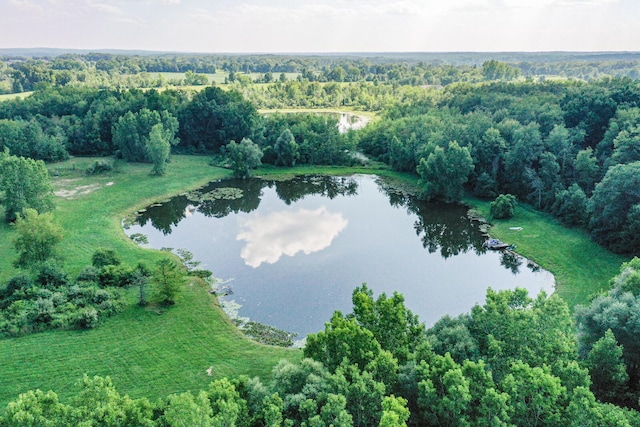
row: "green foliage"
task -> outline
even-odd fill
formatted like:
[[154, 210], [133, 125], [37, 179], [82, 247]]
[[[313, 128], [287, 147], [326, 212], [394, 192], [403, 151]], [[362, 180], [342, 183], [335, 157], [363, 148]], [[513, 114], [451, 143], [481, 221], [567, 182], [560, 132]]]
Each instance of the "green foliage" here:
[[597, 186], [590, 201], [591, 205], [591, 218], [589, 224], [589, 229], [595, 241], [615, 252], [634, 253], [640, 250], [640, 195], [637, 191], [640, 186], [640, 162], [618, 165], [609, 169], [603, 179]]
[[119, 257], [113, 249], [103, 248], [99, 248], [93, 253], [92, 258], [92, 264], [94, 267], [99, 269], [106, 266], [111, 265], [116, 266], [121, 264]]
[[560, 191], [556, 195], [555, 201], [552, 207], [552, 210], [557, 217], [565, 224], [575, 226], [583, 226], [587, 224], [588, 218], [588, 200], [586, 195], [582, 189], [578, 184], [573, 184], [569, 189]]
[[178, 130], [178, 120], [168, 111], [159, 112], [145, 108], [136, 113], [130, 111], [123, 115], [113, 127], [113, 143], [119, 148], [120, 154], [125, 160], [135, 162], [143, 162], [152, 161], [154, 165], [154, 173], [159, 175], [157, 171], [159, 160], [164, 158], [164, 162], [168, 157], [168, 151], [171, 145], [175, 145], [178, 141], [175, 136]]
[[179, 266], [173, 261], [167, 258], [163, 258], [157, 262], [152, 276], [152, 280], [155, 286], [155, 293], [157, 301], [161, 304], [166, 305], [173, 305], [184, 280], [184, 275]]
[[102, 160], [98, 160], [86, 168], [85, 172], [87, 176], [98, 175], [107, 172], [111, 172], [113, 169], [112, 163]]
[[374, 337], [383, 350], [390, 351], [400, 363], [406, 362], [410, 354], [414, 352], [417, 345], [424, 338], [425, 330], [424, 326], [412, 312], [405, 307], [403, 296], [395, 291], [393, 297], [389, 298], [383, 293], [374, 301], [372, 290], [364, 284], [360, 287], [355, 288], [352, 295], [353, 309], [353, 317], [360, 326], [372, 332]]
[[98, 325], [102, 319], [120, 311], [123, 305], [122, 296], [112, 288], [102, 289], [90, 282], [82, 281], [73, 282], [68, 279], [67, 273], [57, 265], [47, 262], [40, 267], [35, 280], [24, 274], [13, 277], [0, 294], [0, 335], [5, 336], [21, 335], [51, 329], [92, 328]]
[[482, 68], [482, 72], [485, 80], [513, 80], [521, 75], [521, 69], [513, 67], [505, 63], [494, 60], [490, 60], [483, 63]]
[[190, 392], [170, 396], [167, 406], [164, 410], [164, 419], [168, 426], [182, 426], [205, 427], [213, 425], [212, 417], [213, 413], [209, 399], [205, 391], [201, 391], [195, 398]]
[[207, 87], [202, 91], [195, 94], [190, 102], [184, 106], [180, 114], [180, 134], [181, 145], [202, 152], [216, 152], [231, 141], [240, 141], [244, 138], [250, 138], [258, 121], [258, 115], [254, 105], [243, 99], [242, 95], [235, 91], [225, 91], [217, 87]]
[[53, 189], [49, 180], [49, 174], [43, 162], [11, 155], [6, 150], [0, 153], [0, 189], [5, 193], [1, 200], [5, 210], [5, 217], [8, 222], [15, 221], [19, 214], [23, 213], [28, 207], [40, 213], [50, 212], [54, 208], [53, 197]]
[[619, 346], [615, 337], [611, 329], [608, 329], [603, 337], [596, 342], [588, 353], [585, 363], [591, 373], [592, 389], [597, 398], [603, 401], [615, 403], [619, 397], [623, 395], [626, 384], [629, 379], [623, 359], [623, 348]]
[[[587, 366], [599, 368], [593, 377], [594, 392], [601, 398], [620, 404], [635, 405], [640, 394], [638, 386], [640, 359], [640, 346], [637, 339], [640, 327], [636, 314], [640, 308], [640, 294], [638, 285], [639, 281], [640, 261], [635, 257], [632, 261], [623, 264], [619, 275], [612, 280], [613, 288], [608, 293], [595, 297], [588, 306], [578, 306], [575, 313], [581, 355], [587, 358]], [[620, 369], [620, 351], [630, 380], [625, 382], [624, 374]], [[621, 392], [629, 388], [629, 397]]]
[[577, 183], [584, 191], [587, 195], [591, 195], [596, 183], [600, 176], [600, 167], [591, 147], [585, 149], [578, 152], [575, 159], [575, 171], [577, 176], [576, 179]]
[[17, 236], [14, 241], [14, 247], [18, 253], [18, 257], [14, 263], [17, 267], [37, 269], [40, 265], [49, 259], [56, 257], [56, 246], [62, 239], [62, 230], [53, 220], [52, 213], [44, 213], [40, 214], [34, 209], [26, 208], [23, 214], [19, 214], [15, 224]]
[[372, 332], [362, 326], [354, 319], [345, 318], [341, 313], [335, 312], [330, 322], [325, 324], [325, 330], [308, 336], [303, 356], [322, 361], [329, 370], [334, 371], [345, 361], [349, 364], [355, 365], [362, 369], [382, 353], [380, 345], [376, 340]]
[[238, 144], [234, 141], [230, 141], [225, 148], [228, 158], [231, 163], [231, 167], [236, 177], [246, 178], [250, 176], [250, 171], [261, 165], [262, 151], [257, 144], [247, 138], [243, 138], [241, 142]]
[[510, 194], [501, 194], [491, 203], [490, 208], [490, 212], [492, 217], [498, 219], [507, 219], [513, 217], [515, 210], [517, 206], [517, 202], [516, 197]]
[[136, 271], [128, 266], [116, 264], [109, 264], [100, 268], [97, 273], [97, 283], [103, 287], [127, 287], [134, 283], [136, 275]]
[[287, 166], [294, 166], [299, 156], [297, 143], [296, 143], [293, 135], [289, 129], [285, 129], [280, 135], [276, 141], [275, 145], [273, 147], [277, 157], [276, 161], [276, 165]]
[[422, 361], [418, 368], [418, 405], [421, 410], [421, 414], [426, 425], [436, 425], [469, 426], [469, 419], [465, 412], [471, 400], [469, 380], [464, 377], [461, 369], [448, 354], [444, 356], [435, 355], [429, 362]]
[[463, 192], [463, 184], [467, 182], [470, 173], [473, 169], [473, 161], [470, 155], [469, 150], [465, 147], [460, 147], [456, 141], [451, 141], [446, 150], [440, 147], [435, 147], [432, 153], [429, 154], [427, 158], [421, 158], [417, 170], [422, 179], [424, 187], [424, 197], [429, 200], [438, 198], [448, 202], [458, 201], [462, 198]]
[[380, 422], [379, 427], [407, 427], [406, 423], [409, 419], [410, 413], [406, 406], [407, 401], [401, 397], [396, 397], [392, 395], [384, 398], [382, 405], [383, 409], [383, 413]]
[[170, 138], [171, 136], [166, 131], [162, 123], [158, 123], [152, 127], [145, 145], [147, 155], [153, 164], [152, 174], [159, 175], [164, 175], [171, 148]]
[[520, 361], [516, 361], [511, 366], [508, 374], [502, 382], [501, 387], [510, 396], [511, 402], [510, 406], [512, 411], [511, 420], [517, 426], [529, 426], [544, 425], [553, 426], [562, 424], [561, 407], [565, 398], [566, 389], [557, 377], [554, 377], [547, 366], [538, 366], [532, 367]]
[[19, 119], [15, 120], [0, 120], [0, 151], [6, 149], [13, 155], [32, 159], [48, 161], [59, 161], [66, 160], [69, 156], [66, 149], [67, 138], [62, 129], [57, 126], [53, 126], [45, 132], [38, 120], [34, 118], [28, 121]]

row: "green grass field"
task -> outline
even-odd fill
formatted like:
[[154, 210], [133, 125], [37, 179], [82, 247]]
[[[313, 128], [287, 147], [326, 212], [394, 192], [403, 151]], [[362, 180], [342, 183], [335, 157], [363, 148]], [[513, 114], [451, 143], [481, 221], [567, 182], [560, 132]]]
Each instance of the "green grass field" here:
[[[609, 280], [618, 273], [621, 263], [629, 260], [629, 258], [614, 254], [593, 242], [585, 230], [577, 228], [568, 228], [561, 225], [551, 216], [534, 210], [527, 206], [519, 205], [513, 218], [506, 220], [492, 220], [493, 227], [488, 231], [492, 237], [517, 246], [516, 251], [554, 274], [556, 283], [556, 291], [571, 307], [588, 302], [589, 296], [609, 287]], [[489, 214], [489, 203], [476, 200], [467, 200], [466, 202], [479, 210], [486, 218]], [[511, 230], [510, 227], [522, 227], [522, 230]]]
[[5, 94], [1, 94], [0, 97], [0, 102], [17, 98], [23, 99], [32, 94], [34, 92], [21, 92], [23, 93]]
[[[91, 331], [55, 331], [17, 338], [0, 340], [0, 409], [21, 392], [32, 389], [55, 390], [64, 398], [75, 391], [74, 384], [83, 375], [111, 375], [119, 391], [136, 397], [143, 396], [154, 398], [176, 392], [205, 388], [211, 379], [242, 374], [266, 376], [280, 358], [300, 359], [301, 351], [263, 346], [247, 340], [232, 326], [203, 285], [193, 282], [184, 287], [176, 306], [162, 311], [140, 308], [135, 305], [135, 291], [131, 290], [128, 296], [130, 303], [125, 311]], [[66, 233], [59, 250], [65, 256], [65, 266], [73, 275], [89, 264], [93, 253], [99, 247], [114, 248], [125, 262], [133, 265], [142, 260], [149, 265], [167, 253], [137, 247], [123, 232], [121, 222], [124, 217], [138, 209], [217, 179], [230, 177], [230, 170], [209, 166], [209, 157], [174, 156], [164, 177], [149, 176], [150, 164], [120, 164], [120, 172], [94, 177], [86, 177], [83, 170], [97, 159], [77, 158], [48, 166], [58, 195], [55, 217]], [[496, 222], [490, 233], [496, 237], [518, 246], [518, 252], [536, 262], [556, 275], [557, 291], [571, 305], [587, 301], [589, 295], [605, 287], [625, 258], [611, 254], [593, 243], [583, 231], [561, 227], [551, 217], [519, 206], [514, 219]], [[396, 179], [407, 185], [415, 186], [417, 178], [393, 172], [383, 167], [358, 168], [322, 167], [298, 167], [287, 169], [263, 166], [255, 175], [270, 177], [282, 177], [305, 173], [344, 174], [349, 173], [375, 173]], [[0, 284], [15, 273], [11, 263], [15, 256], [12, 246], [13, 230], [3, 223], [0, 227]], [[489, 203], [472, 200], [468, 201], [486, 214]], [[514, 226], [524, 227], [519, 233], [508, 229]], [[205, 373], [211, 367], [212, 377]]]
[[[177, 305], [160, 314], [135, 306], [135, 291], [131, 289], [131, 303], [127, 310], [92, 331], [56, 331], [0, 341], [0, 364], [3, 374], [0, 380], [0, 409], [20, 392], [38, 388], [45, 390], [53, 389], [64, 397], [74, 392], [74, 384], [85, 373], [89, 375], [110, 375], [121, 392], [153, 398], [179, 391], [203, 389], [214, 378], [241, 374], [267, 376], [274, 365], [282, 358], [296, 359], [302, 356], [300, 351], [259, 345], [243, 337], [216, 306], [216, 301], [202, 285], [185, 286]], [[150, 265], [166, 253], [140, 248], [124, 235], [120, 220], [136, 209], [216, 179], [230, 176], [230, 171], [209, 166], [207, 157], [175, 156], [165, 177], [149, 176], [150, 164], [123, 164], [121, 172], [98, 177], [85, 177], [83, 170], [96, 159], [78, 158], [49, 166], [56, 191], [66, 191], [65, 197], [56, 197], [55, 218], [62, 226], [66, 235], [59, 251], [64, 255], [66, 268], [74, 275], [90, 262], [94, 250], [99, 247], [114, 248], [125, 263], [134, 264], [141, 260]], [[12, 247], [13, 231], [4, 223], [0, 229], [0, 277], [3, 282], [15, 272], [10, 263], [16, 257]], [[211, 367], [214, 376], [210, 377], [205, 372]]]

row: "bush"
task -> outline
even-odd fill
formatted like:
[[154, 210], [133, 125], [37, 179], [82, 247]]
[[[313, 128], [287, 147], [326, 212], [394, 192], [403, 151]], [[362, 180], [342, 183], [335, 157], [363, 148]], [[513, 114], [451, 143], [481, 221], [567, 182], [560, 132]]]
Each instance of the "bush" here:
[[85, 307], [78, 312], [75, 318], [75, 324], [79, 327], [83, 329], [89, 329], [95, 327], [99, 322], [99, 317], [98, 313], [96, 309], [92, 307]]
[[121, 262], [113, 249], [98, 248], [92, 256], [92, 265], [97, 268], [101, 268], [110, 265], [120, 265]]
[[510, 218], [514, 215], [515, 209], [517, 205], [516, 197], [510, 194], [500, 194], [490, 205], [490, 213], [493, 218], [500, 219], [506, 219]]
[[24, 273], [20, 273], [9, 280], [5, 288], [0, 293], [2, 295], [3, 299], [12, 295], [16, 291], [29, 288], [33, 286], [34, 282], [30, 275]]
[[134, 280], [134, 271], [130, 268], [119, 265], [106, 265], [99, 270], [98, 275], [98, 284], [103, 287], [125, 287], [131, 285]]
[[56, 262], [46, 261], [40, 268], [36, 279], [36, 283], [43, 287], [50, 288], [56, 288], [66, 286], [69, 281], [66, 273]]
[[85, 170], [86, 175], [90, 176], [112, 171], [113, 167], [109, 162], [100, 160], [102, 161], [96, 161]]
[[203, 279], [206, 279], [212, 276], [213, 274], [211, 271], [202, 269], [197, 269], [199, 270], [190, 270], [189, 275]]
[[86, 266], [79, 274], [77, 278], [78, 283], [79, 282], [98, 282], [98, 275], [99, 271], [97, 267], [91, 266]]

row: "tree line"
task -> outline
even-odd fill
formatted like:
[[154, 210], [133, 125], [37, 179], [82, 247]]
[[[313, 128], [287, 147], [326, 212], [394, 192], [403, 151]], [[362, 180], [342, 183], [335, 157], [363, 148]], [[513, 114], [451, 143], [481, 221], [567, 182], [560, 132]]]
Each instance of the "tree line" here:
[[[244, 55], [158, 54], [67, 53], [58, 55], [22, 56], [18, 54], [0, 56], [0, 93], [17, 93], [33, 90], [44, 85], [63, 86], [89, 86], [102, 88], [123, 87], [161, 87], [167, 85], [209, 84], [207, 74], [222, 73], [229, 76], [229, 81], [252, 74], [262, 76], [254, 80], [267, 83], [274, 81], [274, 75], [297, 73], [299, 81], [320, 82], [388, 82], [403, 85], [446, 85], [457, 82], [478, 82], [483, 80], [512, 79], [521, 76], [532, 78], [552, 76], [593, 80], [607, 76], [638, 78], [640, 70], [637, 54], [573, 54], [569, 53], [529, 54], [524, 53], [504, 54], [427, 54], [311, 55]], [[179, 81], [165, 78], [158, 73], [185, 73], [185, 77]]]
[[502, 194], [509, 194], [557, 217], [568, 226], [586, 226], [596, 241], [616, 252], [636, 254], [640, 248], [637, 237], [640, 199], [634, 188], [638, 185], [640, 161], [638, 126], [640, 122], [640, 87], [636, 81], [607, 79], [593, 83], [571, 82], [456, 84], [416, 102], [399, 103], [385, 111], [383, 119], [374, 123], [358, 133], [358, 147], [366, 154], [390, 165], [394, 170], [418, 173], [423, 180], [423, 197], [429, 199], [460, 200], [464, 189], [478, 197], [492, 199]]

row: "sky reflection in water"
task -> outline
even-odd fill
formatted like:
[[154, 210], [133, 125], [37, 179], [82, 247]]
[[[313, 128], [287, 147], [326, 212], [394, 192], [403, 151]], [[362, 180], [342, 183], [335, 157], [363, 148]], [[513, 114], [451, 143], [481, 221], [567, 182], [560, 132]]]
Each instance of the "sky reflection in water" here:
[[213, 271], [215, 276], [229, 281], [234, 294], [220, 301], [224, 304], [232, 301], [240, 305], [238, 315], [304, 336], [322, 329], [336, 309], [348, 314], [352, 310], [351, 295], [354, 288], [366, 282], [375, 294], [399, 292], [404, 295], [407, 306], [429, 326], [444, 314], [456, 315], [467, 312], [477, 303], [483, 303], [487, 287], [497, 290], [524, 287], [534, 296], [542, 289], [553, 292], [554, 277], [546, 271], [532, 271], [523, 259], [485, 250], [482, 246], [484, 238], [477, 224], [467, 219], [465, 207], [418, 201], [370, 176], [348, 177], [300, 177], [286, 181], [267, 181], [255, 179], [214, 182], [204, 192], [242, 189], [243, 198], [195, 200], [181, 195], [160, 206], [150, 207], [139, 215], [138, 224], [126, 230], [127, 234], [140, 233], [147, 235], [151, 248], [182, 248], [193, 252], [195, 259], [202, 261], [201, 267]]
[[237, 236], [237, 240], [246, 241], [246, 245], [242, 249], [240, 255], [247, 265], [257, 269], [262, 263], [275, 264], [283, 255], [294, 256], [300, 251], [307, 255], [322, 250], [330, 246], [333, 240], [348, 224], [348, 220], [340, 213], [330, 213], [324, 206], [314, 210], [302, 209], [294, 211], [281, 211], [272, 213], [265, 216], [257, 216], [240, 222], [240, 231]]

